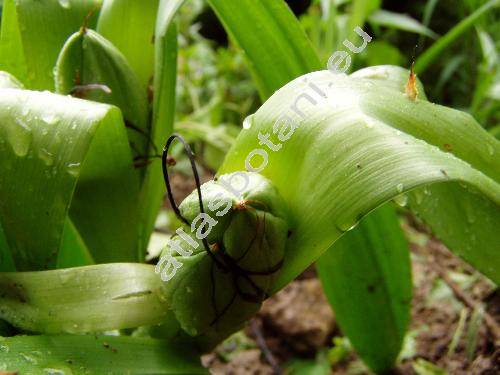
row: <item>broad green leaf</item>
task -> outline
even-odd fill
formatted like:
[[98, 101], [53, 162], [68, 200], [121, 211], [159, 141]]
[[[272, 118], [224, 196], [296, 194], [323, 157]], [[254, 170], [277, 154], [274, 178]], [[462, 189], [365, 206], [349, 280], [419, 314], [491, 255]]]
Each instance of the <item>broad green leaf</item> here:
[[69, 210], [71, 219], [97, 262], [122, 261], [132, 261], [137, 259], [136, 232], [130, 228], [137, 228], [137, 210], [138, 178], [131, 166], [132, 161], [124, 127], [119, 111], [113, 107], [49, 93], [12, 89], [0, 89], [0, 156], [3, 161], [0, 166], [0, 219], [18, 270], [35, 270], [55, 267], [64, 227]]
[[154, 60], [154, 52], [155, 22], [157, 15], [159, 0], [145, 0], [141, 1], [133, 0], [104, 0], [97, 24], [97, 32], [108, 40], [121, 51], [136, 74], [144, 90], [152, 83]]
[[427, 36], [431, 38], [435, 39], [439, 36], [427, 27], [408, 15], [392, 12], [386, 10], [380, 9], [370, 15], [369, 19], [370, 23], [377, 25], [382, 26], [393, 28]]
[[291, 80], [301, 75], [322, 68], [319, 60], [298, 21], [284, 1], [250, 0], [208, 0], [231, 37], [244, 51], [255, 81], [263, 98], [268, 97]]
[[[55, 76], [56, 92], [63, 94], [70, 94], [94, 101], [117, 105], [121, 110], [124, 118], [129, 127], [128, 136], [136, 157], [145, 157], [149, 146], [148, 103], [145, 88], [140, 84], [139, 80], [121, 52], [107, 40], [93, 30], [83, 29], [74, 34], [68, 39], [60, 53], [55, 70]], [[85, 86], [93, 84], [106, 85], [105, 89], [96, 89], [80, 92], [74, 91], [77, 84], [80, 89], [85, 90]]]
[[101, 0], [6, 0], [3, 7], [0, 43], [0, 69], [9, 72], [18, 78], [27, 88], [53, 90], [54, 86], [53, 79], [53, 69], [60, 51], [66, 39], [83, 25], [90, 12], [99, 8]]
[[[153, 155], [158, 153], [162, 149], [167, 137], [173, 133], [175, 110], [175, 92], [177, 69], [177, 32], [175, 24], [171, 23], [175, 13], [183, 1], [173, 1], [161, 0], [156, 22], [155, 37], [155, 68], [153, 93], [153, 115], [151, 137], [154, 145], [148, 152]], [[165, 188], [159, 159], [153, 158], [147, 167], [140, 195], [140, 220], [139, 239], [141, 250], [146, 248], [165, 193]]]
[[0, 369], [25, 374], [86, 374], [135, 374], [139, 375], [150, 374], [206, 374], [207, 370], [201, 366], [198, 355], [193, 348], [186, 345], [172, 344], [167, 341], [136, 337], [92, 335], [85, 336], [66, 335], [62, 336], [20, 336], [4, 338], [0, 338], [0, 348], [2, 352], [0, 359]]
[[398, 218], [391, 206], [387, 204], [362, 219], [358, 227], [362, 229], [348, 232], [335, 243], [317, 262], [317, 269], [326, 295], [335, 312], [335, 317], [343, 333], [347, 335], [359, 355], [375, 372], [383, 372], [391, 369], [401, 348], [408, 322], [412, 296], [412, 285], [406, 281], [411, 279], [411, 269], [408, 245], [402, 231], [392, 229], [399, 226]]
[[[409, 72], [397, 67], [373, 67], [356, 72], [350, 76], [334, 75], [327, 71], [315, 72], [295, 80], [278, 91], [248, 121], [249, 128], [242, 130], [219, 173], [245, 170], [247, 155], [255, 149], [264, 149], [268, 154], [268, 161], [261, 173], [272, 180], [290, 207], [292, 234], [288, 240], [285, 261], [276, 289], [282, 287], [331, 246], [344, 232], [349, 230], [365, 215], [386, 201], [407, 191], [435, 183], [462, 183], [470, 189], [482, 193], [487, 199], [482, 207], [475, 207], [478, 220], [499, 223], [500, 181], [500, 143], [484, 130], [470, 115], [428, 102], [423, 98], [412, 101], [396, 86]], [[473, 247], [469, 240], [462, 256], [471, 263], [492, 252], [500, 241], [498, 231], [491, 231], [484, 240], [489, 249]], [[488, 267], [481, 266], [479, 270], [499, 282], [500, 257], [496, 256], [489, 260]], [[259, 144], [258, 133], [270, 134], [270, 139], [280, 150], [274, 152]], [[257, 155], [249, 161], [258, 169], [264, 160]], [[275, 135], [281, 130], [281, 141]], [[436, 235], [443, 235], [435, 226]], [[466, 194], [475, 194], [469, 190], [464, 190]]]
[[490, 0], [456, 25], [434, 43], [421, 55], [417, 59], [415, 65], [415, 71], [418, 73], [422, 73], [440, 56], [442, 51], [443, 51], [454, 42], [465, 32], [473, 26], [481, 17], [494, 8], [500, 6], [500, 0]]
[[1, 306], [0, 317], [17, 327], [27, 331], [49, 333], [83, 333], [135, 327], [161, 323], [167, 315], [168, 309], [160, 290], [162, 282], [151, 266], [133, 263], [115, 263], [47, 271], [0, 273]]

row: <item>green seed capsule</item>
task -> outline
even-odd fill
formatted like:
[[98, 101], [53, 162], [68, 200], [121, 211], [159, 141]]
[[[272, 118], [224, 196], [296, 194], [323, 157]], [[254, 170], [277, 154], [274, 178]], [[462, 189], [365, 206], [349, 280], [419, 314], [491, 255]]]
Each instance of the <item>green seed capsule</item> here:
[[[269, 180], [255, 173], [238, 172], [233, 174], [221, 176], [219, 180], [209, 182], [201, 186], [205, 212], [205, 216], [200, 211], [198, 197], [196, 191], [186, 198], [179, 207], [182, 215], [190, 223], [181, 229], [185, 232], [174, 236], [162, 255], [162, 259], [170, 259], [171, 263], [175, 263], [175, 273], [164, 285], [164, 290], [170, 305], [183, 329], [192, 336], [199, 336], [205, 345], [209, 346], [242, 327], [245, 321], [257, 312], [262, 302], [270, 292], [283, 261], [288, 228], [284, 201]], [[204, 237], [208, 241], [211, 253], [207, 252], [202, 241]]]

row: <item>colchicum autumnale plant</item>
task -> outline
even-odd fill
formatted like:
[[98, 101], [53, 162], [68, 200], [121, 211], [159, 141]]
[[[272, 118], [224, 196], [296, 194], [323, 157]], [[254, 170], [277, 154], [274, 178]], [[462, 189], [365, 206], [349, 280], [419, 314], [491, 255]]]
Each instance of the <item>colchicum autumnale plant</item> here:
[[[379, 373], [392, 368], [400, 350], [409, 318], [411, 283], [409, 253], [393, 207], [384, 203], [394, 199], [405, 200], [408, 207], [422, 218], [448, 247], [497, 284], [500, 280], [500, 232], [500, 142], [485, 130], [469, 114], [428, 102], [421, 82], [415, 81], [418, 95], [413, 99], [404, 93], [409, 71], [395, 66], [373, 66], [344, 76], [325, 71], [300, 25], [283, 0], [208, 0], [234, 42], [243, 50], [264, 103], [247, 121], [217, 173], [218, 181], [240, 171], [251, 181], [239, 196], [221, 188], [217, 181], [204, 184], [178, 206], [185, 233], [190, 233], [193, 219], [204, 210], [215, 217], [221, 208], [207, 205], [221, 197], [232, 203], [204, 243], [194, 236], [181, 243], [186, 256], [164, 249], [182, 265], [172, 279], [164, 283], [151, 265], [143, 264], [146, 247], [165, 191], [158, 152], [174, 130], [177, 36], [174, 15], [184, 1], [167, 0], [138, 2], [131, 0], [6, 0], [3, 5], [0, 44], [0, 191], [0, 359], [0, 370], [17, 371], [83, 373], [205, 373], [197, 358], [236, 330], [258, 310], [263, 299], [284, 287], [314, 261], [340, 325], [366, 364]], [[302, 111], [289, 121], [296, 125], [289, 140], [276, 152], [268, 149], [268, 165], [260, 174], [244, 172], [247, 154], [260, 147], [259, 133], [276, 135], [276, 126], [293, 105]], [[466, 23], [437, 40], [416, 63], [417, 72], [427, 68], [441, 50], [499, 1], [489, 1]], [[304, 96], [311, 84], [318, 86], [324, 95]], [[351, 29], [365, 21], [358, 13]]]

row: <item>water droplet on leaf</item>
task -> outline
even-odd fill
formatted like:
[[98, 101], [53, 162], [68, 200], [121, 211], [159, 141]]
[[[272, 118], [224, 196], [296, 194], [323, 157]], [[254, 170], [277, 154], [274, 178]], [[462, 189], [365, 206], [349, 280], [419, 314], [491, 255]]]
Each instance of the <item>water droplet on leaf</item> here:
[[16, 119], [16, 124], [18, 125], [15, 132], [9, 136], [9, 141], [16, 155], [23, 157], [27, 155], [31, 142], [32, 136], [32, 132], [30, 127], [26, 125], [26, 123], [21, 119]]
[[406, 206], [408, 202], [408, 198], [407, 194], [402, 194], [398, 195], [393, 199], [395, 203], [402, 207], [404, 207]]
[[80, 170], [80, 163], [69, 163], [67, 166], [67, 170], [69, 174], [73, 176], [77, 176]]
[[50, 166], [53, 164], [54, 158], [53, 160], [53, 156], [50, 152], [43, 148], [42, 147], [39, 151], [38, 155], [41, 160], [43, 161], [46, 166]]
[[69, 9], [71, 6], [70, 0], [59, 0], [59, 2], [60, 6], [66, 9]]
[[251, 115], [246, 117], [243, 123], [243, 129], [250, 129], [253, 123], [253, 115]]

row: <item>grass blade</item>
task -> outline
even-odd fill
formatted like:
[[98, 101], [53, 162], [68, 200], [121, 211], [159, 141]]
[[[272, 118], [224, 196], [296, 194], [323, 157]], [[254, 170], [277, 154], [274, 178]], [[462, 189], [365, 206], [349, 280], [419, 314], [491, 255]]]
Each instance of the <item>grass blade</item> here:
[[415, 72], [420, 73], [424, 72], [441, 54], [441, 52], [449, 46], [478, 21], [482, 16], [495, 7], [500, 5], [500, 0], [490, 0], [460, 22], [428, 48], [423, 54], [418, 57], [415, 63]]
[[408, 15], [396, 13], [384, 10], [378, 10], [370, 15], [369, 20], [372, 24], [383, 26], [411, 32], [425, 36], [435, 39], [439, 36], [427, 27]]

